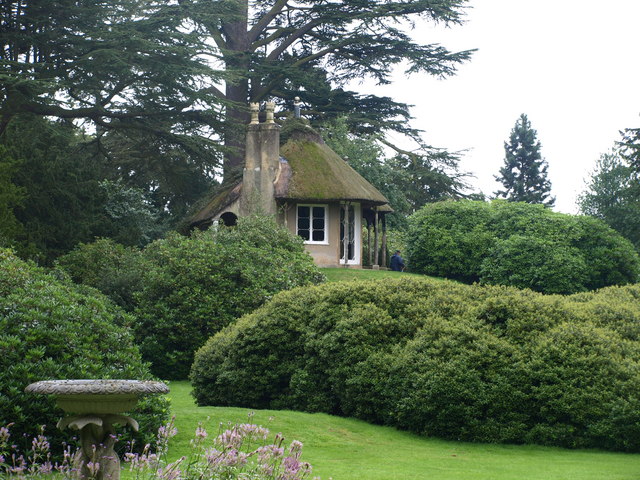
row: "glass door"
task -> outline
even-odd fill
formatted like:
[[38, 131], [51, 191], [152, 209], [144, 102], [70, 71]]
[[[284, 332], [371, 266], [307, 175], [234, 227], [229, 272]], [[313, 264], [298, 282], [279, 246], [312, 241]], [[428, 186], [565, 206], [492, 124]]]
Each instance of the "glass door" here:
[[347, 265], [360, 265], [360, 259], [361, 249], [360, 247], [361, 243], [360, 239], [361, 235], [360, 205], [356, 203], [346, 203], [340, 205], [340, 263]]

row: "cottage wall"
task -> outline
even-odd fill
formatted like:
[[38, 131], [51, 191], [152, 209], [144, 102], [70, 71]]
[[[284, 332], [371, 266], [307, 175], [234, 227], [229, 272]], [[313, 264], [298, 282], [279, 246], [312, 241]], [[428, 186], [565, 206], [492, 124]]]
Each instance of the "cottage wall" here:
[[[327, 219], [326, 217], [327, 224], [328, 244], [305, 244], [305, 248], [313, 258], [317, 266], [324, 267], [340, 267], [340, 207], [340, 203], [330, 203], [328, 206]], [[294, 205], [286, 211], [286, 226], [293, 234], [297, 234], [296, 227], [296, 218], [297, 212], [296, 205]]]

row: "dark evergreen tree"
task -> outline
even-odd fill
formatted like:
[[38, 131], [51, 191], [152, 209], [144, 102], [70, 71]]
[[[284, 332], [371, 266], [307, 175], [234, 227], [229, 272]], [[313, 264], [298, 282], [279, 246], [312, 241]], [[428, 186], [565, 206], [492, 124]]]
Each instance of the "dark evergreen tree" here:
[[537, 132], [532, 127], [526, 115], [522, 113], [511, 132], [509, 142], [504, 143], [505, 155], [504, 166], [499, 170], [499, 175], [494, 177], [502, 184], [504, 189], [495, 192], [496, 198], [504, 198], [510, 201], [523, 202], [534, 204], [543, 204], [550, 207], [554, 205], [555, 197], [550, 196], [551, 184], [547, 177], [548, 164], [541, 156], [541, 146], [537, 138]]
[[16, 240], [23, 232], [22, 226], [15, 216], [14, 209], [24, 201], [24, 189], [15, 184], [15, 178], [20, 166], [20, 162], [13, 158], [7, 148], [0, 144], [0, 248], [11, 246], [15, 246]]
[[197, 152], [212, 159], [209, 152], [214, 144], [208, 138], [211, 129], [217, 127], [219, 118], [215, 93], [207, 87], [221, 75], [209, 67], [208, 55], [215, 53], [195, 32], [186, 32], [184, 9], [175, 3], [156, 0], [114, 0], [106, 2], [87, 0], [7, 0], [0, 3], [0, 134], [4, 131], [14, 116], [27, 113], [56, 118], [83, 121], [99, 133], [98, 140], [105, 131], [118, 130], [124, 135], [134, 131], [141, 131], [185, 148], [191, 154]]
[[619, 143], [621, 150], [622, 157], [627, 160], [636, 172], [640, 173], [640, 128], [629, 128], [621, 132], [622, 136], [622, 139]]
[[1, 138], [0, 153], [0, 244], [12, 246], [21, 256], [36, 259], [41, 263], [49, 263], [59, 255], [71, 250], [78, 242], [90, 242], [96, 237], [110, 237], [126, 245], [143, 245], [164, 233], [162, 218], [164, 211], [162, 204], [155, 204], [149, 190], [125, 185], [106, 157], [99, 152], [90, 137], [80, 135], [77, 128], [66, 122], [48, 120], [38, 116], [23, 114], [12, 119]]
[[420, 72], [442, 77], [453, 74], [458, 64], [470, 58], [471, 51], [451, 52], [437, 44], [418, 44], [410, 38], [408, 30], [418, 22], [457, 24], [462, 22], [466, 0], [369, 0], [343, 0], [337, 1], [315, 0], [260, 0], [254, 3], [247, 0], [216, 1], [204, 0], [180, 0], [180, 4], [188, 12], [200, 31], [206, 32], [215, 44], [224, 69], [231, 77], [217, 92], [219, 97], [227, 101], [226, 116], [225, 145], [236, 149], [225, 161], [225, 178], [242, 166], [243, 127], [248, 121], [247, 102], [259, 102], [270, 98], [292, 109], [294, 97], [299, 94], [306, 107], [303, 113], [313, 121], [346, 115], [351, 129], [362, 133], [377, 133], [387, 130], [394, 130], [416, 137], [420, 134], [408, 125], [410, 117], [408, 106], [385, 97], [358, 94], [345, 89], [350, 80], [371, 78], [382, 84], [389, 83], [393, 65], [406, 64], [407, 74]]
[[609, 153], [601, 155], [591, 176], [587, 182], [585, 191], [577, 198], [581, 213], [599, 218], [634, 244], [636, 249], [640, 250], [640, 190], [637, 186], [640, 182], [640, 172], [636, 172], [618, 150], [613, 150]]

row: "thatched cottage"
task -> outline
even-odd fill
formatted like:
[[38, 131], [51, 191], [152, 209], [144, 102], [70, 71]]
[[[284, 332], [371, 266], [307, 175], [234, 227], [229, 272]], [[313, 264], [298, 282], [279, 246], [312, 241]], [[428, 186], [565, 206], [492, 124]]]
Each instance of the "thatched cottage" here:
[[[190, 221], [193, 227], [206, 228], [216, 221], [232, 226], [239, 216], [247, 215], [258, 211], [275, 215], [279, 222], [304, 239], [306, 248], [318, 266], [344, 266], [361, 267], [363, 263], [363, 250], [370, 266], [384, 265], [384, 257], [377, 254], [385, 245], [384, 214], [391, 210], [385, 197], [324, 143], [319, 134], [299, 120], [291, 130], [284, 145], [280, 146], [280, 126], [274, 122], [274, 104], [267, 102], [265, 122], [260, 123], [257, 104], [251, 104], [251, 123], [247, 126], [245, 162], [242, 180], [214, 198]], [[363, 226], [367, 226], [367, 245], [363, 246]]]

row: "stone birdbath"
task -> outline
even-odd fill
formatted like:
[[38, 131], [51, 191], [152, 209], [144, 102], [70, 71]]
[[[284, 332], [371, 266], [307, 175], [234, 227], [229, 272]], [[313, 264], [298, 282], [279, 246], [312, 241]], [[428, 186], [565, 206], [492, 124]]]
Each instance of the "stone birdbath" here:
[[81, 446], [73, 462], [79, 479], [93, 478], [97, 480], [120, 480], [120, 461], [113, 448], [116, 440], [114, 425], [130, 425], [134, 431], [138, 431], [138, 423], [132, 418], [122, 414], [133, 410], [142, 395], [168, 393], [169, 389], [164, 383], [155, 381], [121, 380], [52, 380], [33, 383], [26, 387], [25, 392], [30, 393], [53, 395], [57, 401], [57, 405], [69, 415], [61, 419], [56, 426], [61, 429], [68, 427], [80, 431]]

